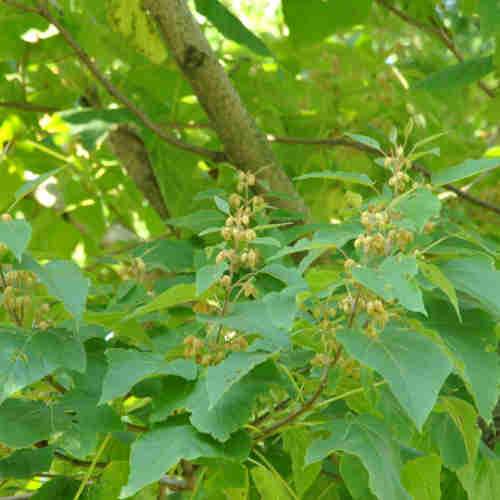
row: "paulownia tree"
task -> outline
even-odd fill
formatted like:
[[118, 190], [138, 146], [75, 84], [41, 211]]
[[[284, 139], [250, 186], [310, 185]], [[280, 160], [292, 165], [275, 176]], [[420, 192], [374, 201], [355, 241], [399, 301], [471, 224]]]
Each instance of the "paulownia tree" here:
[[500, 200], [496, 167], [500, 166], [498, 77], [500, 28], [499, 0], [226, 1], [212, 0], [0, 0], [0, 100], [1, 177], [0, 190], [0, 499], [259, 499], [496, 500], [500, 491], [498, 319], [500, 315], [500, 272], [496, 270]]

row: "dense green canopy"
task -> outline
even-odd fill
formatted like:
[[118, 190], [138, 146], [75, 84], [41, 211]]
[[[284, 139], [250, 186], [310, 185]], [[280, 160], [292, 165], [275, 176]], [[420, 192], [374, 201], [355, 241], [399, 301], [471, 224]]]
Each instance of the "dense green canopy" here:
[[0, 0], [0, 408], [0, 498], [115, 500], [119, 498], [265, 499], [497, 500], [500, 487], [498, 320], [500, 316], [500, 271], [496, 270], [500, 239], [500, 0]]

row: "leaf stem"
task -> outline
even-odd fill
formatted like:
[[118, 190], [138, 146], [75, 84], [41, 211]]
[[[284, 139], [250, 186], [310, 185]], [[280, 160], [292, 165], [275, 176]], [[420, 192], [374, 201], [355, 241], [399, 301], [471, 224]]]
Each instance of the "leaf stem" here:
[[108, 433], [101, 444], [89, 468], [86, 473], [86, 474], [81, 483], [79, 488], [74, 497], [73, 500], [78, 500], [81, 496], [85, 488], [88, 481], [97, 465], [98, 461], [100, 457], [103, 453], [109, 442], [111, 438], [111, 434]]

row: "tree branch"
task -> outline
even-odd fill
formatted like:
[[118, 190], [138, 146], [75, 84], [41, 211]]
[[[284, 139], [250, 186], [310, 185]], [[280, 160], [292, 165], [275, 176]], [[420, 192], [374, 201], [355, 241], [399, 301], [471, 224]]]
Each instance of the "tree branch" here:
[[[272, 134], [267, 134], [267, 140], [271, 143], [278, 143], [292, 145], [317, 146], [334, 147], [346, 147], [364, 152], [368, 154], [375, 154], [380, 155], [379, 151], [366, 145], [354, 141], [348, 138], [343, 137], [331, 138], [318, 138], [320, 139], [297, 137], [283, 136], [279, 136]], [[482, 207], [495, 213], [500, 214], [500, 207], [486, 201], [482, 200], [451, 184], [447, 184], [442, 187], [454, 193], [459, 197], [471, 203]], [[206, 124], [190, 124], [176, 123], [174, 124], [166, 124], [165, 127], [176, 128], [211, 128]], [[431, 172], [421, 164], [415, 163], [412, 168], [424, 175], [427, 179], [431, 179]], [[20, 105], [24, 105], [24, 103], [11, 102], [12, 106], [7, 106], [15, 109]], [[50, 108], [52, 112], [57, 112], [58, 108]], [[37, 111], [35, 108], [31, 111]]]
[[39, 105], [31, 103], [26, 102], [4, 101], [0, 101], [0, 108], [6, 108], [15, 109], [20, 111], [35, 112], [48, 113], [52, 113], [58, 111], [58, 108], [43, 105]]
[[162, 219], [166, 219], [170, 217], [170, 213], [165, 202], [155, 175], [144, 143], [140, 137], [130, 126], [120, 125], [111, 131], [108, 137], [108, 143], [113, 153], [118, 159], [137, 186]]
[[[346, 138], [336, 138], [314, 139], [292, 137], [270, 136], [272, 141], [278, 143], [315, 146], [315, 145], [331, 147], [342, 146], [365, 152], [369, 154], [373, 154], [380, 155], [380, 151], [371, 147], [351, 140]], [[442, 187], [454, 193], [459, 197], [471, 203], [482, 207], [495, 213], [500, 214], [500, 207], [486, 201], [480, 199], [457, 187], [452, 184], [445, 184]], [[431, 179], [432, 175], [428, 169], [419, 163], [412, 163], [413, 170], [418, 171], [428, 179]]]
[[[230, 79], [214, 53], [189, 9], [186, 0], [146, 0], [144, 3], [159, 29], [171, 54], [182, 72], [191, 85], [201, 105], [207, 114], [224, 147], [230, 161], [243, 170], [257, 172], [260, 179], [269, 185], [271, 190], [297, 196], [293, 184], [277, 161], [270, 145], [241, 100]], [[280, 200], [280, 206], [307, 213], [307, 209], [302, 200]]]
[[108, 93], [124, 106], [129, 109], [134, 116], [146, 127], [167, 143], [182, 150], [201, 156], [215, 162], [225, 161], [227, 159], [225, 154], [220, 152], [189, 144], [176, 138], [162, 129], [162, 127], [154, 122], [147, 114], [140, 109], [126, 96], [106, 78], [95, 63], [68, 31], [50, 11], [46, 2], [39, 2], [39, 8], [29, 8], [29, 10], [24, 6], [10, 0], [1, 0], [6, 4], [18, 9], [31, 12], [39, 15], [55, 26], [64, 40], [71, 48], [79, 59], [88, 69], [97, 81], [105, 88]]
[[[387, 0], [375, 0], [378, 4], [395, 15], [408, 24], [413, 26], [423, 31], [439, 40], [455, 57], [459, 62], [463, 62], [465, 58], [454, 42], [450, 33], [449, 33], [433, 19], [431, 19], [432, 24], [426, 24], [410, 16], [405, 12], [396, 7]], [[494, 90], [490, 89], [481, 79], [476, 83], [482, 91], [491, 98], [495, 98], [496, 94]]]

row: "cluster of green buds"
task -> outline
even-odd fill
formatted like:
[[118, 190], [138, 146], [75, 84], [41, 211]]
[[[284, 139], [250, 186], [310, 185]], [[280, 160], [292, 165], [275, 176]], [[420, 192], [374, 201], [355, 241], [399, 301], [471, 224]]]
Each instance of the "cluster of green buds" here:
[[333, 322], [337, 315], [337, 311], [335, 307], [331, 305], [330, 306], [318, 305], [312, 309], [312, 314], [315, 320], [317, 321], [320, 328], [323, 332], [334, 332], [335, 330]]
[[407, 170], [411, 167], [411, 160], [405, 156], [404, 146], [399, 145], [394, 148], [392, 155], [388, 156], [384, 159], [384, 166], [392, 171], [392, 174], [388, 182], [389, 186], [393, 188], [396, 193], [401, 193], [405, 191], [410, 187], [411, 187], [412, 181], [411, 177], [407, 174]]
[[[257, 238], [256, 230], [252, 228], [255, 216], [265, 208], [265, 201], [260, 195], [251, 196], [250, 189], [256, 185], [256, 179], [254, 174], [239, 171], [237, 175], [237, 192], [230, 194], [229, 201], [230, 212], [221, 231], [221, 235], [226, 243], [226, 248], [220, 251], [216, 257], [216, 263], [229, 262], [228, 273], [223, 275], [220, 280], [221, 285], [229, 291], [233, 286], [233, 276], [240, 270], [254, 271], [259, 264], [260, 256], [259, 251], [251, 245]], [[251, 281], [241, 282], [242, 290], [246, 297], [255, 296], [256, 291]]]
[[238, 352], [246, 350], [248, 346], [248, 342], [244, 336], [238, 334], [234, 331], [228, 331], [223, 337], [223, 343], [214, 343], [207, 340], [203, 340], [193, 335], [187, 336], [184, 340], [184, 358], [193, 359], [200, 365], [205, 366], [216, 365], [224, 360], [228, 353], [233, 352]]
[[33, 273], [23, 270], [12, 270], [5, 271], [9, 266], [3, 265], [2, 272], [3, 304], [12, 321], [21, 326], [25, 323], [25, 319], [33, 315], [33, 289], [36, 283], [36, 279]]
[[118, 273], [122, 280], [126, 281], [131, 279], [140, 283], [143, 282], [146, 276], [146, 266], [143, 260], [139, 257], [134, 257], [129, 263], [125, 264], [119, 269]]
[[[382, 207], [370, 206], [367, 210], [361, 213], [361, 222], [365, 229], [365, 233], [359, 236], [354, 243], [355, 248], [362, 251], [365, 255], [372, 256], [385, 256], [389, 255], [396, 249], [402, 251], [413, 242], [414, 236], [412, 232], [404, 228], [397, 227], [394, 223], [399, 217], [398, 212], [393, 212]], [[354, 265], [349, 263], [351, 267]]]

